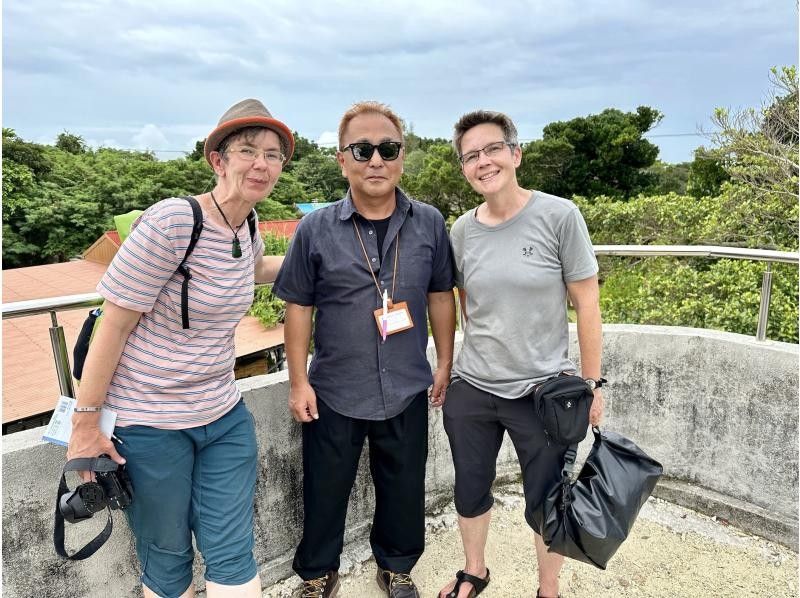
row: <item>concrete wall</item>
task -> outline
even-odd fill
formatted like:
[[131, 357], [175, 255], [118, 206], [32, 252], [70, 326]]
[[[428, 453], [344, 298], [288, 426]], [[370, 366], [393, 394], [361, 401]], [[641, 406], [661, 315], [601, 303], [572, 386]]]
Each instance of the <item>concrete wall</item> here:
[[[605, 394], [608, 406], [607, 427], [627, 435], [664, 464], [667, 476], [720, 497], [732, 497], [741, 508], [761, 509], [780, 522], [796, 542], [798, 477], [797, 430], [798, 402], [798, 346], [772, 342], [759, 343], [745, 336], [685, 328], [609, 325], [605, 327], [604, 371], [611, 384]], [[52, 547], [52, 518], [56, 489], [66, 449], [39, 442], [43, 428], [3, 437], [3, 592], [10, 597], [138, 596], [138, 574], [132, 539], [122, 516], [116, 512], [113, 539], [88, 561], [72, 563], [58, 558]], [[289, 418], [286, 408], [288, 389], [286, 372], [240, 381], [246, 402], [256, 418], [261, 458], [256, 501], [256, 555], [265, 585], [290, 575], [291, 555], [299, 539], [302, 516], [300, 427]], [[440, 410], [430, 412], [430, 452], [427, 475], [429, 509], [450, 500], [453, 476], [447, 439], [442, 430]], [[366, 464], [363, 459], [348, 513], [348, 540], [367, 534], [374, 497]], [[105, 520], [96, 516], [93, 520], [67, 527], [68, 545], [73, 551], [101, 530]], [[499, 471], [508, 479], [518, 471], [509, 443], [501, 451]], [[196, 559], [197, 584], [202, 587], [201, 564]], [[578, 354], [573, 329], [571, 354]]]

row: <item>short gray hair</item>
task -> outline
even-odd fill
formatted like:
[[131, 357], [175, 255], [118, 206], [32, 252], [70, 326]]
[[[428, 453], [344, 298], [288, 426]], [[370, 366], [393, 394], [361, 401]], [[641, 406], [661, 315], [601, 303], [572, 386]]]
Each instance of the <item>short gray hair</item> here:
[[478, 110], [463, 115], [457, 122], [454, 127], [453, 144], [457, 155], [461, 157], [461, 151], [460, 147], [462, 139], [466, 132], [475, 127], [482, 124], [494, 124], [500, 127], [502, 130], [504, 141], [509, 144], [514, 146], [518, 146], [518, 135], [517, 130], [511, 118], [504, 114], [499, 112], [484, 110]]
[[[256, 137], [265, 130], [278, 133], [271, 128], [257, 125], [242, 128], [234, 131], [222, 139], [215, 151], [224, 155], [227, 150], [233, 142], [240, 141], [244, 141], [245, 143], [252, 144]], [[289, 151], [283, 136], [278, 134], [281, 151], [285, 157]]]

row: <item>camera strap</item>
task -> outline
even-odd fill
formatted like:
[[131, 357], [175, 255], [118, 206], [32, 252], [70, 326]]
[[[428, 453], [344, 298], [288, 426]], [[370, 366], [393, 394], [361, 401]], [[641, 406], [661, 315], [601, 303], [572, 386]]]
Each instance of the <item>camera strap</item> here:
[[59, 504], [63, 495], [67, 494], [70, 490], [67, 484], [65, 475], [67, 471], [85, 471], [104, 472], [115, 471], [118, 467], [117, 463], [107, 457], [96, 457], [94, 458], [79, 458], [68, 461], [63, 468], [56, 498], [54, 528], [54, 546], [58, 555], [69, 560], [83, 560], [93, 555], [110, 537], [113, 527], [113, 521], [110, 508], [105, 508], [108, 512], [108, 519], [104, 528], [97, 536], [82, 548], [72, 555], [67, 554], [64, 543], [65, 538], [64, 529], [64, 518], [60, 511]]

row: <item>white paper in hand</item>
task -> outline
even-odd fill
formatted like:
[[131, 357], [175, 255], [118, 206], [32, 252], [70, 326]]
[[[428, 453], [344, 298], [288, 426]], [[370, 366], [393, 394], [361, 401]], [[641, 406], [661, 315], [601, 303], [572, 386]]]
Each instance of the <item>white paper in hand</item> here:
[[[44, 441], [63, 446], [68, 446], [71, 435], [72, 427], [72, 416], [76, 403], [76, 399], [64, 396], [60, 396], [50, 421], [42, 437]], [[101, 432], [105, 435], [110, 438], [114, 428], [117, 415], [116, 412], [103, 408], [101, 412], [99, 423]]]

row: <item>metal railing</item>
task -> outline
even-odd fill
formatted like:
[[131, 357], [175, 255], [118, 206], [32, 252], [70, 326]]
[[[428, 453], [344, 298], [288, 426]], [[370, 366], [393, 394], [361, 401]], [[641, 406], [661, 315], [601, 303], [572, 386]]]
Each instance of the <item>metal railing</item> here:
[[[767, 266], [762, 278], [761, 297], [756, 336], [757, 341], [765, 341], [769, 313], [772, 278], [771, 263], [778, 263], [800, 264], [800, 253], [731, 247], [711, 246], [637, 245], [595, 245], [594, 250], [596, 255], [619, 256], [659, 256], [694, 257], [740, 259], [766, 262]], [[96, 306], [102, 304], [103, 298], [97, 293], [85, 294], [16, 302], [2, 305], [2, 319], [6, 319], [40, 314], [49, 312], [51, 316], [52, 326], [49, 330], [59, 384], [61, 393], [67, 396], [74, 396], [73, 386], [67, 347], [63, 331], [57, 320], [57, 311]]]
[[84, 294], [22, 301], [2, 305], [2, 319], [15, 318], [50, 313], [52, 325], [49, 329], [50, 339], [61, 396], [75, 397], [68, 350], [64, 334], [63, 327], [58, 323], [57, 316], [58, 311], [96, 306], [102, 304], [103, 299], [97, 292]]
[[618, 246], [614, 245], [595, 245], [594, 250], [596, 255], [621, 256], [697, 257], [714, 258], [741, 259], [766, 262], [767, 266], [762, 278], [762, 283], [756, 335], [756, 340], [765, 341], [768, 321], [771, 294], [772, 276], [771, 266], [772, 262], [796, 264], [800, 263], [800, 253], [770, 250], [715, 246], [636, 245]]

